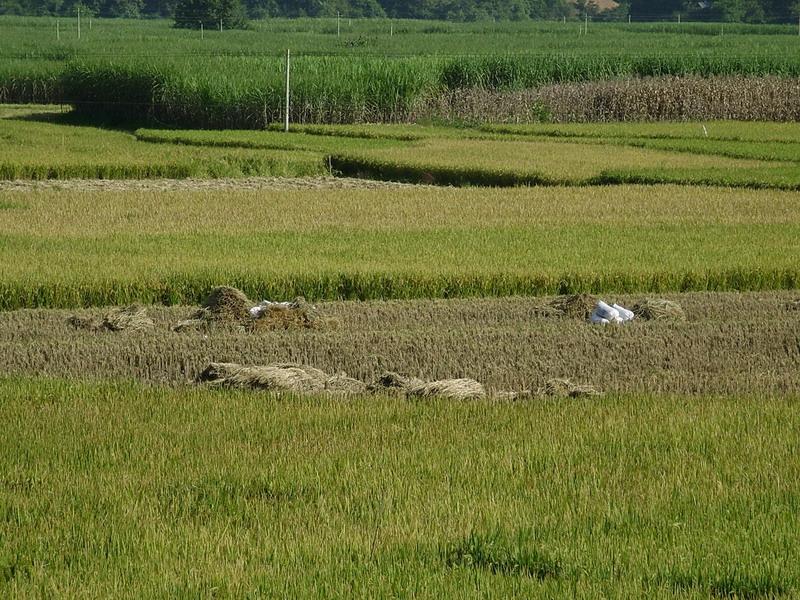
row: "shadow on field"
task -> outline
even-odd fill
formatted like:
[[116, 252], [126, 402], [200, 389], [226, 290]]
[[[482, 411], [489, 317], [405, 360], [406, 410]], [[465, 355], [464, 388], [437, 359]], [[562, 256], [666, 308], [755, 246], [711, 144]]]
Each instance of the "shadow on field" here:
[[794, 590], [783, 582], [777, 581], [769, 574], [753, 574], [734, 570], [723, 575], [703, 574], [689, 574], [673, 572], [657, 576], [652, 582], [653, 587], [665, 587], [676, 593], [684, 593], [694, 591], [702, 592], [712, 598], [733, 598], [745, 600], [775, 599], [793, 597]]
[[159, 490], [158, 495], [163, 512], [177, 518], [195, 519], [242, 517], [248, 507], [252, 508], [259, 504], [272, 505], [311, 501], [319, 495], [318, 491], [298, 485], [266, 480], [262, 478], [243, 479], [226, 477], [222, 478], [212, 477], [197, 481], [181, 483]]
[[160, 125], [145, 117], [138, 119], [121, 119], [102, 114], [89, 115], [76, 112], [68, 105], [64, 105], [62, 113], [54, 110], [29, 113], [5, 117], [6, 120], [15, 121], [36, 122], [60, 125], [81, 126], [129, 133], [133, 133], [136, 129], [147, 126], [152, 128]]
[[520, 530], [513, 537], [499, 530], [486, 534], [471, 532], [469, 536], [444, 550], [446, 564], [452, 568], [467, 568], [487, 571], [496, 574], [526, 577], [540, 580], [560, 577], [562, 570], [560, 562], [535, 547], [530, 535]]

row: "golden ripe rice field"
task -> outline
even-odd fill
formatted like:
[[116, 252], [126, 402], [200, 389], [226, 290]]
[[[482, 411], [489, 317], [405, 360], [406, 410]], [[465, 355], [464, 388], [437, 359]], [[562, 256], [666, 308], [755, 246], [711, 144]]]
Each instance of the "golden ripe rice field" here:
[[290, 190], [188, 190], [154, 193], [147, 190], [85, 191], [79, 188], [5, 191], [0, 216], [0, 305], [4, 308], [104, 305], [132, 302], [198, 303], [213, 285], [234, 284], [256, 298], [288, 298], [304, 294], [308, 299], [437, 297], [568, 293], [586, 291], [637, 292], [792, 289], [797, 285], [800, 230], [800, 204], [791, 192], [668, 186], [491, 189], [417, 188]]

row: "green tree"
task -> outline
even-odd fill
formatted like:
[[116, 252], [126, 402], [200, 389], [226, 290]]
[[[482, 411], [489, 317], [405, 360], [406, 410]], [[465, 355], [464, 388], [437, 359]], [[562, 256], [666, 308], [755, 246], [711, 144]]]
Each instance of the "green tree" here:
[[144, 0], [105, 0], [100, 7], [99, 15], [103, 17], [134, 18], [138, 18], [140, 15], [144, 6]]
[[714, 9], [719, 12], [719, 17], [723, 20], [733, 22], [763, 22], [765, 17], [764, 11], [758, 0], [716, 0], [713, 5]]
[[200, 29], [201, 23], [205, 28], [210, 29], [219, 27], [221, 22], [224, 29], [246, 28], [247, 22], [245, 10], [240, 0], [178, 0], [175, 9], [175, 27]]
[[671, 16], [677, 12], [681, 12], [684, 7], [684, 2], [681, 0], [631, 0], [630, 7], [631, 14], [635, 17], [662, 17]]

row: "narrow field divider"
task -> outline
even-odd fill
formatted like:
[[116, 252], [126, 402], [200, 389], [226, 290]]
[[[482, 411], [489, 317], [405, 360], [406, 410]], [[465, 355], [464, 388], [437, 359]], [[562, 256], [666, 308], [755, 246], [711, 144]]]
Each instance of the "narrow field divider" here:
[[170, 305], [199, 304], [211, 288], [222, 283], [238, 287], [252, 298], [289, 298], [301, 296], [313, 301], [476, 297], [531, 296], [584, 293], [646, 293], [655, 292], [791, 290], [800, 287], [800, 268], [794, 269], [737, 269], [702, 272], [613, 273], [593, 275], [576, 274], [550, 275], [454, 275], [424, 276], [411, 274], [379, 273], [366, 274], [334, 273], [315, 275], [282, 275], [273, 277], [230, 273], [176, 275], [162, 279], [131, 281], [110, 278], [106, 280], [45, 283], [0, 281], [0, 311], [28, 308], [70, 308], [127, 304], [133, 302]]

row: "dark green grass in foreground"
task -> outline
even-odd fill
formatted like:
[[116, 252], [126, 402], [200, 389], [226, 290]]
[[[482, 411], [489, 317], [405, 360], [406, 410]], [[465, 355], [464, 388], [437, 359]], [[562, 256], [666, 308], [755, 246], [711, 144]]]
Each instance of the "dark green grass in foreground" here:
[[333, 597], [617, 597], [758, 598], [790, 596], [800, 585], [800, 466], [796, 459], [800, 416], [796, 399], [754, 398], [697, 399], [633, 397], [518, 403], [278, 398], [260, 394], [142, 388], [128, 383], [93, 384], [7, 379], [0, 382], [0, 569], [0, 595], [13, 597], [64, 596], [108, 596], [138, 598], [202, 596]]

